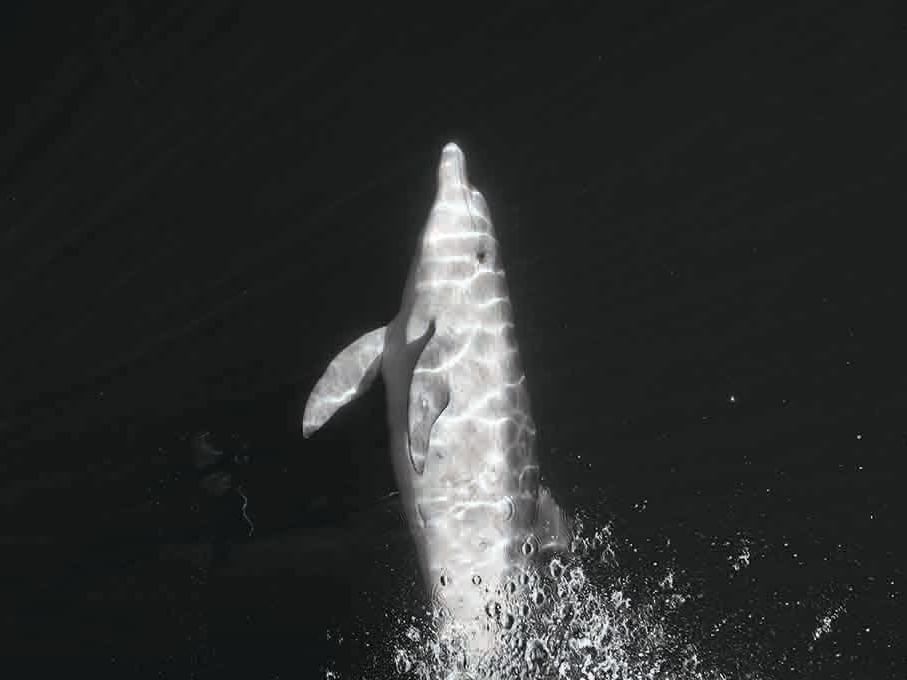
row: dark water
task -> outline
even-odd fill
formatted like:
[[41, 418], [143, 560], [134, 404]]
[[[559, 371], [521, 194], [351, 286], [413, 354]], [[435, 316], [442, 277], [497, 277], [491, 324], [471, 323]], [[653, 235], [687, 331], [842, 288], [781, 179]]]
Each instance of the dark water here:
[[[616, 562], [598, 577], [603, 599], [619, 587], [639, 606], [663, 601], [654, 586], [669, 572], [684, 601], [664, 622], [696, 649], [703, 668], [737, 678], [901, 678], [906, 673], [902, 465], [907, 440], [903, 316], [904, 133], [903, 30], [892, 7], [803, 1], [777, 8], [726, 2], [422, 7], [417, 13], [380, 7], [263, 8], [253, 3], [41, 3], [4, 9], [0, 154], [0, 584], [0, 657], [11, 676], [262, 678], [391, 677], [401, 617], [423, 606], [385, 448], [382, 392], [375, 389], [308, 442], [299, 433], [300, 402], [336, 350], [394, 315], [416, 235], [432, 199], [436, 157], [443, 141], [457, 139], [492, 210], [505, 260], [541, 446], [543, 476], [561, 502], [591, 527], [609, 527]], [[668, 661], [688, 661], [690, 652], [664, 649]], [[217, 456], [192, 443], [204, 431]]]

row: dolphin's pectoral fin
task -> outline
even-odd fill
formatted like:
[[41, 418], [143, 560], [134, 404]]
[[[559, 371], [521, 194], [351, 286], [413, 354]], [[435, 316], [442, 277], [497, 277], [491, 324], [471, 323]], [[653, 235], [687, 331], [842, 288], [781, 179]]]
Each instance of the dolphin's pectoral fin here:
[[539, 485], [538, 494], [538, 508], [535, 532], [540, 544], [540, 549], [544, 551], [557, 551], [566, 550], [570, 545], [572, 537], [572, 531], [566, 514], [559, 506], [547, 488]]
[[310, 394], [305, 407], [303, 418], [303, 436], [308, 437], [320, 428], [338, 409], [363, 393], [375, 379], [381, 364], [381, 358], [384, 348], [386, 327], [382, 327], [364, 334], [341, 351], [330, 363]]
[[[440, 415], [448, 405], [450, 398], [450, 392], [444, 375], [437, 370], [441, 363], [440, 345], [428, 342], [428, 337], [414, 368], [409, 393], [408, 422], [410, 459], [416, 474], [423, 474], [429, 447], [432, 428]], [[429, 330], [433, 334], [435, 325], [432, 323]]]
[[413, 380], [411, 388], [409, 414], [410, 448], [410, 459], [416, 472], [421, 475], [423, 473], [430, 443], [431, 430], [438, 418], [447, 406], [450, 398], [449, 389], [443, 377], [437, 375], [415, 374]]

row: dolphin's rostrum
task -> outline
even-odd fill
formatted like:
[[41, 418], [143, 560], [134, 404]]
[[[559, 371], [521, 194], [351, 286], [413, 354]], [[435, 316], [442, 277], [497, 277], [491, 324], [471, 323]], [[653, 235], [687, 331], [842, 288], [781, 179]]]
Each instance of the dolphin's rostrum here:
[[505, 275], [489, 211], [482, 194], [468, 183], [464, 154], [456, 144], [449, 143], [442, 149], [436, 198], [420, 240], [397, 316], [386, 326], [365, 333], [335, 357], [310, 394], [303, 417], [303, 436], [311, 436], [342, 406], [362, 393], [381, 370], [386, 388], [391, 452], [399, 489], [433, 603], [448, 627], [464, 633], [474, 649], [486, 650], [494, 637], [486, 607], [495, 590], [527, 568], [541, 551], [564, 546], [570, 534], [565, 518], [547, 490], [540, 486], [535, 436], [526, 381], [519, 357]]

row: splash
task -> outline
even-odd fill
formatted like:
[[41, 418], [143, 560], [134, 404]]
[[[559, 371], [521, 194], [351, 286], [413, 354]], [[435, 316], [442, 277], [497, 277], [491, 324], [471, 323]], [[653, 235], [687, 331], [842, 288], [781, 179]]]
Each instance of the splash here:
[[813, 632], [813, 640], [817, 641], [822, 637], [830, 633], [836, 620], [846, 611], [846, 606], [842, 604], [832, 608], [818, 619], [816, 628]]
[[[443, 609], [423, 620], [401, 612], [388, 617], [397, 623], [379, 653], [385, 657], [374, 666], [392, 665], [391, 677], [418, 680], [618, 680], [668, 678], [676, 680], [722, 680], [729, 677], [700, 651], [684, 623], [681, 609], [691, 594], [678, 587], [674, 572], [666, 567], [638, 582], [619, 569], [610, 525], [586, 533], [580, 521], [570, 549], [517, 574], [492, 591], [477, 579], [472, 584], [486, 596], [486, 626], [495, 639], [493, 651], [477, 659], [471, 657], [465, 637], [454, 627], [442, 625]], [[760, 678], [754, 670], [742, 677]]]

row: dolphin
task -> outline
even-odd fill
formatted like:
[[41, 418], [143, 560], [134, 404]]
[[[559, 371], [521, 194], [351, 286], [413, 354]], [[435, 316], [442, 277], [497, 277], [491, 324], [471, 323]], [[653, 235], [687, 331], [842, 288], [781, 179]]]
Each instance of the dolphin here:
[[303, 436], [309, 438], [340, 408], [364, 392], [380, 371], [385, 385], [391, 455], [399, 492], [416, 546], [423, 577], [440, 630], [456, 630], [471, 647], [485, 653], [492, 647], [495, 631], [500, 629], [500, 605], [493, 605], [495, 594], [526, 576], [542, 554], [565, 547], [571, 534], [566, 517], [540, 480], [527, 380], [521, 365], [504, 268], [489, 210], [482, 194], [468, 182], [465, 155], [455, 143], [447, 143], [441, 153], [436, 197], [418, 244], [397, 315], [385, 326], [367, 332], [335, 356], [309, 395], [302, 420]]

